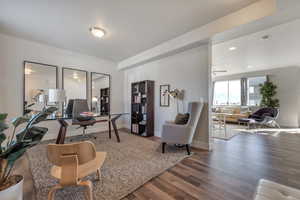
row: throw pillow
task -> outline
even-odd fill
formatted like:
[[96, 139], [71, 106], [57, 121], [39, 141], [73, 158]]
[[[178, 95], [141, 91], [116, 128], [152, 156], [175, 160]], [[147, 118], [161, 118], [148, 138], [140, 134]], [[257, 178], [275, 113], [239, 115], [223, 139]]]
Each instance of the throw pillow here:
[[175, 119], [175, 124], [179, 124], [182, 125], [187, 124], [187, 123], [189, 119], [189, 113], [183, 114], [179, 113], [179, 115], [178, 113]]

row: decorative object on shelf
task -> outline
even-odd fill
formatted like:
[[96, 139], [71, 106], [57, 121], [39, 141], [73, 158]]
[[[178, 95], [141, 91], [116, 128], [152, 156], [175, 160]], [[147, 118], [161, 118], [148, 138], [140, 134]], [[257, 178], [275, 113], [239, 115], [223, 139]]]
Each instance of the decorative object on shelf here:
[[154, 134], [154, 81], [151, 81], [147, 80], [145, 81], [144, 81], [132, 83], [131, 100], [132, 98], [131, 113], [131, 132], [138, 135], [143, 136], [153, 136]]
[[179, 113], [179, 100], [183, 102], [182, 103], [183, 105], [184, 94], [184, 90], [180, 90], [176, 88], [170, 91], [165, 92], [165, 95], [168, 95], [175, 99], [177, 107], [177, 113]]
[[[47, 133], [48, 129], [44, 127], [37, 126], [38, 123], [43, 121], [50, 115], [58, 109], [54, 107], [49, 108], [45, 109], [37, 114], [32, 116], [26, 115], [16, 118], [12, 121], [13, 129], [12, 135], [8, 136], [3, 132], [9, 128], [9, 126], [6, 122], [7, 114], [0, 114], [0, 199], [21, 200], [23, 196], [22, 191], [23, 177], [20, 175], [12, 175], [12, 170], [16, 161], [26, 152], [26, 150], [38, 144], [42, 140], [43, 136]], [[19, 126], [27, 122], [26, 128], [22, 129], [17, 133], [16, 132]]]
[[169, 107], [170, 105], [170, 96], [168, 94], [170, 91], [170, 85], [168, 84], [164, 85], [160, 85], [160, 107]]
[[261, 105], [260, 103], [261, 107], [279, 108], [278, 107], [280, 106], [279, 101], [279, 99], [273, 97], [277, 94], [277, 86], [273, 83], [271, 81], [267, 81], [263, 84], [260, 84], [260, 92], [262, 96]]

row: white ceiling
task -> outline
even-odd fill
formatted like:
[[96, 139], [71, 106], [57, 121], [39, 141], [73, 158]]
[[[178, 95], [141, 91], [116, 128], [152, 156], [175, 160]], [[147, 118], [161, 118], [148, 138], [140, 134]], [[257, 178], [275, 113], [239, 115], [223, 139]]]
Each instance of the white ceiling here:
[[[190, 0], [186, 1], [182, 0], [131, 0], [127, 1], [121, 0], [64, 0], [56, 1], [28, 0], [24, 1], [20, 0], [0, 0], [0, 32], [66, 49], [67, 49], [116, 61], [120, 61], [153, 47], [163, 42], [183, 34], [246, 6], [257, 0]], [[90, 34], [88, 29], [95, 25], [103, 28], [107, 31], [107, 35], [101, 40], [95, 38]]]
[[[213, 45], [212, 51], [213, 65], [213, 70], [227, 70], [227, 73], [216, 73], [217, 76], [221, 76], [256, 71], [266, 70], [276, 68], [296, 66], [296, 67], [300, 67], [300, 58], [299, 54], [300, 50], [300, 19], [297, 19], [290, 22], [279, 25], [251, 34], [218, 44]], [[269, 39], [262, 39], [264, 35], [269, 35]], [[236, 50], [231, 51], [228, 49], [235, 46]]]

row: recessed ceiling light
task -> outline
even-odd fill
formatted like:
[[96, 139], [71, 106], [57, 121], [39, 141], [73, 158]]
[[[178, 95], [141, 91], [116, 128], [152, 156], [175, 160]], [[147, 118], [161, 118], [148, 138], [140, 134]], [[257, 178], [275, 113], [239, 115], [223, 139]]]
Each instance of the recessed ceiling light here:
[[254, 67], [252, 65], [248, 65], [247, 68], [249, 68], [249, 69]]
[[105, 31], [102, 29], [98, 27], [93, 27], [89, 29], [91, 30], [90, 31], [93, 35], [94, 36], [100, 38], [101, 38], [105, 35]]
[[233, 46], [234, 47], [230, 47], [229, 50], [232, 51], [236, 50], [237, 48]]

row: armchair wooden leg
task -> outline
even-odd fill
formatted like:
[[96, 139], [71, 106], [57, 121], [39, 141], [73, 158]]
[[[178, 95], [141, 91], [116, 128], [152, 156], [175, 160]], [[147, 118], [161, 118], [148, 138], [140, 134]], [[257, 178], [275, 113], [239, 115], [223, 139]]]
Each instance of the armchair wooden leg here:
[[101, 173], [100, 169], [97, 169], [97, 176], [99, 182], [101, 178]]
[[166, 143], [164, 141], [162, 144], [162, 153], [165, 153], [165, 149]]
[[56, 190], [63, 188], [59, 185], [55, 185], [57, 186], [52, 187], [49, 192], [48, 195], [48, 200], [54, 200], [54, 198]]
[[93, 200], [92, 188], [92, 184], [91, 181], [87, 180], [89, 181], [83, 181], [80, 183], [78, 184], [85, 187], [86, 187], [87, 191], [86, 189], [85, 195], [87, 200]]
[[191, 154], [190, 149], [190, 148], [189, 144], [186, 144], [186, 147], [188, 155], [190, 155]]

